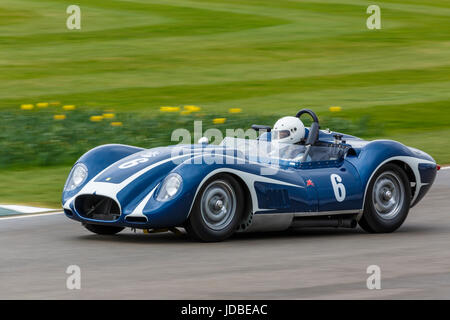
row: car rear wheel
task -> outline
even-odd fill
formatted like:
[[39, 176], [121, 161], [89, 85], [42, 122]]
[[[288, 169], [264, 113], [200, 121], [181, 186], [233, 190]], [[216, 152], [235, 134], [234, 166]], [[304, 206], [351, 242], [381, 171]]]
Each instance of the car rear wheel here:
[[198, 240], [209, 242], [221, 241], [227, 239], [235, 232], [242, 217], [244, 197], [242, 187], [232, 176], [221, 174], [210, 179], [203, 185], [198, 194], [194, 203], [192, 210], [185, 227], [189, 235]]
[[407, 216], [410, 208], [411, 196], [410, 182], [404, 170], [400, 167], [394, 164], [386, 164], [380, 168], [370, 182], [368, 187], [365, 201], [364, 212], [359, 224], [365, 231], [373, 233], [387, 233], [392, 232], [399, 228], [403, 223]]
[[124, 229], [124, 227], [108, 226], [102, 225], [88, 224], [84, 224], [84, 227], [88, 230], [94, 233], [101, 235], [112, 235], [116, 234], [120, 232]]

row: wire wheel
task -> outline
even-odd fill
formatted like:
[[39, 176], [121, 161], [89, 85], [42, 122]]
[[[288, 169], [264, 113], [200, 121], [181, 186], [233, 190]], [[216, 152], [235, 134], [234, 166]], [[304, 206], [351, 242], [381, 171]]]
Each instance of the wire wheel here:
[[386, 220], [394, 219], [402, 209], [405, 196], [405, 189], [401, 179], [394, 171], [385, 171], [375, 181], [372, 193], [372, 199], [376, 213], [383, 219], [388, 219]]
[[223, 180], [217, 180], [208, 185], [208, 186], [204, 191], [201, 200], [200, 208], [201, 212], [201, 216], [205, 224], [212, 230], [221, 230], [227, 227], [233, 219], [235, 215], [237, 201], [235, 192], [232, 186], [227, 182]]

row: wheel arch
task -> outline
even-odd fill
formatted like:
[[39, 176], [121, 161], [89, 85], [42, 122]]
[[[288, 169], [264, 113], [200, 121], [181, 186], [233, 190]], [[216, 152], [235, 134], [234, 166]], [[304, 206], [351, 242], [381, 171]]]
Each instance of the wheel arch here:
[[234, 173], [229, 172], [229, 173], [224, 172], [224, 174], [228, 175], [234, 178], [240, 185], [244, 193], [244, 197], [245, 201], [243, 214], [241, 220], [239, 224], [239, 230], [243, 230], [247, 229], [250, 225], [252, 221], [253, 211], [253, 204], [252, 197], [249, 186], [247, 184], [241, 177]]
[[417, 182], [417, 179], [412, 168], [411, 167], [407, 162], [400, 160], [393, 160], [383, 164], [394, 164], [398, 166], [402, 169], [403, 169], [407, 176], [410, 183], [411, 197], [412, 200], [415, 194]]
[[[411, 162], [417, 162], [417, 159], [410, 157], [406, 157], [401, 156], [389, 158], [379, 164], [372, 173], [366, 183], [363, 199], [362, 211], [363, 213], [365, 205], [367, 196], [368, 188], [370, 184], [374, 178], [376, 173], [378, 172], [380, 168], [387, 164], [394, 164], [398, 166], [405, 171], [406, 174], [410, 183], [411, 195], [411, 207], [412, 207], [416, 198], [418, 193], [417, 191], [417, 187], [420, 177], [420, 175], [417, 168], [413, 169], [416, 166]], [[358, 221], [362, 217], [362, 213], [361, 213], [358, 217]], [[411, 185], [414, 184], [414, 187]], [[415, 159], [414, 161], [411, 159]]]
[[192, 212], [195, 201], [197, 200], [198, 194], [206, 182], [215, 177], [221, 175], [227, 175], [233, 178], [238, 182], [242, 189], [244, 193], [245, 203], [244, 212], [242, 220], [239, 224], [239, 229], [243, 228], [246, 229], [251, 223], [256, 199], [256, 195], [253, 194], [251, 190], [251, 186], [237, 173], [241, 171], [225, 168], [214, 170], [204, 177], [197, 187], [186, 219], [188, 219]]

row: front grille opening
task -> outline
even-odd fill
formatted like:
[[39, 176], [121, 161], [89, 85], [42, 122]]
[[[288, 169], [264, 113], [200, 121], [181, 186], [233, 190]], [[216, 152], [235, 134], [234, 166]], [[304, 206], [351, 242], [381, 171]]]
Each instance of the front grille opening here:
[[78, 213], [83, 217], [92, 219], [109, 221], [116, 220], [120, 217], [120, 209], [117, 203], [112, 199], [108, 197], [96, 195], [82, 195], [77, 197], [75, 201], [75, 207]]
[[145, 217], [138, 217], [129, 216], [125, 217], [125, 219], [127, 222], [140, 223], [145, 223], [147, 222], [147, 218]]

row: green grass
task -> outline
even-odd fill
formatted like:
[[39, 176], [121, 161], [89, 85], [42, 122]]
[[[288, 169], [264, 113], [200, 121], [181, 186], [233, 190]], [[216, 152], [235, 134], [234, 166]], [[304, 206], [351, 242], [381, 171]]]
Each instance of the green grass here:
[[[274, 122], [273, 116], [238, 114], [225, 118], [225, 123], [219, 124], [214, 124], [214, 118], [223, 118], [220, 114], [205, 113], [200, 110], [187, 114], [159, 112], [152, 116], [134, 112], [107, 113], [110, 117], [98, 122], [90, 121], [91, 117], [104, 114], [101, 110], [89, 109], [78, 109], [61, 112], [58, 107], [50, 106], [27, 111], [13, 110], [2, 110], [3, 120], [0, 124], [0, 150], [9, 150], [0, 154], [0, 169], [16, 167], [37, 166], [71, 165], [85, 152], [100, 145], [114, 143], [137, 146], [147, 148], [162, 146], [181, 142], [175, 138], [172, 140], [171, 132], [179, 128], [187, 129], [195, 137], [193, 125], [195, 121], [202, 120], [202, 132], [206, 132], [210, 129], [220, 129], [222, 138], [227, 135], [226, 129], [231, 128], [241, 129], [242, 135], [251, 123], [262, 124]], [[370, 125], [370, 117], [363, 117], [358, 119], [350, 120], [333, 117], [326, 118], [322, 117], [321, 122], [324, 127], [329, 127], [339, 132], [346, 132], [361, 137], [367, 137], [380, 135], [384, 132]], [[217, 144], [223, 139], [215, 137], [210, 141]], [[65, 119], [53, 119], [56, 112]], [[192, 143], [192, 139], [183, 143]]]
[[32, 168], [5, 170], [0, 171], [1, 179], [0, 185], [1, 191], [1, 204], [20, 204], [33, 205], [45, 207], [56, 208], [60, 207], [62, 189], [64, 185], [66, 178], [70, 171], [70, 167], [49, 167], [45, 168]]
[[[375, 2], [381, 7], [382, 29], [374, 31], [366, 29], [366, 7], [374, 2], [357, 0], [277, 0], [81, 0], [76, 2], [82, 10], [82, 31], [68, 31], [65, 26], [67, 1], [59, 0], [2, 0], [0, 4], [0, 109], [17, 108], [24, 103], [56, 101], [88, 109], [113, 109], [117, 111], [143, 113], [150, 117], [163, 105], [199, 105], [206, 114], [226, 114], [229, 107], [239, 107], [250, 120], [257, 114], [274, 120], [281, 115], [293, 114], [301, 107], [311, 107], [323, 118], [335, 116], [327, 110], [330, 105], [340, 105], [343, 110], [338, 116], [355, 121], [369, 115], [371, 129], [382, 128], [382, 137], [395, 139], [428, 152], [441, 163], [450, 163], [450, 152], [448, 147], [450, 128], [450, 5], [448, 1], [395, 0]], [[20, 180], [23, 176], [17, 172], [0, 171], [0, 203], [13, 201], [58, 204], [58, 192], [65, 170], [48, 168], [26, 169], [26, 174], [42, 187], [39, 192]], [[27, 130], [24, 124], [18, 123], [16, 133], [27, 135]], [[27, 194], [26, 199], [15, 198], [12, 192], [4, 190], [14, 190], [19, 194]], [[51, 172], [55, 179], [44, 180], [44, 175]]]

